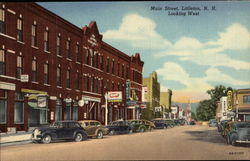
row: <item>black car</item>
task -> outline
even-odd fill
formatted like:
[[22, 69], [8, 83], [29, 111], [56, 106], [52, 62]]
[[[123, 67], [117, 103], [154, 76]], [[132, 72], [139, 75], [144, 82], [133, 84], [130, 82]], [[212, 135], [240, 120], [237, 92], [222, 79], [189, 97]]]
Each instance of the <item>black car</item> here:
[[130, 135], [133, 131], [133, 126], [127, 121], [115, 121], [111, 122], [108, 126], [105, 127], [108, 129], [108, 133], [111, 135], [118, 134], [124, 134], [129, 133]]
[[31, 138], [32, 141], [35, 142], [49, 143], [53, 140], [66, 140], [71, 139], [77, 141], [77, 142], [80, 141], [87, 139], [87, 134], [85, 131], [77, 121], [57, 121], [53, 123], [48, 127], [40, 127], [33, 130]]
[[151, 121], [154, 123], [156, 129], [164, 129], [169, 127], [170, 126], [166, 119], [165, 119], [157, 118], [159, 119], [155, 119]]

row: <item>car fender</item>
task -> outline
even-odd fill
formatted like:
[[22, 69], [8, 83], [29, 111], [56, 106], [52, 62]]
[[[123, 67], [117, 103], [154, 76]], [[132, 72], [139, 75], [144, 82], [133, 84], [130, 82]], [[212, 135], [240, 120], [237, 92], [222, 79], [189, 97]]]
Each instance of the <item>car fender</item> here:
[[57, 137], [57, 136], [54, 132], [48, 131], [44, 131], [46, 132], [42, 132], [42, 137], [47, 136], [45, 135], [50, 135], [52, 140], [56, 139]]
[[100, 130], [101, 131], [104, 133], [103, 129], [101, 128], [97, 128], [95, 131], [95, 136], [97, 136], [97, 134]]
[[87, 136], [88, 136], [86, 132], [81, 130], [76, 130], [73, 135], [73, 137], [74, 139], [77, 133], [81, 133], [82, 135], [86, 137]]

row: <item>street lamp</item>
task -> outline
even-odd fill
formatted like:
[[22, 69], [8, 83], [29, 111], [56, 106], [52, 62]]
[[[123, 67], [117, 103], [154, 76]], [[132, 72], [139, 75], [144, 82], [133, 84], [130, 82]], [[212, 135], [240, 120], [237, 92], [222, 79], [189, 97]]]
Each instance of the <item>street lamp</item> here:
[[104, 96], [105, 98], [105, 126], [109, 125], [108, 124], [108, 99], [107, 101], [108, 97], [108, 93], [106, 92]]

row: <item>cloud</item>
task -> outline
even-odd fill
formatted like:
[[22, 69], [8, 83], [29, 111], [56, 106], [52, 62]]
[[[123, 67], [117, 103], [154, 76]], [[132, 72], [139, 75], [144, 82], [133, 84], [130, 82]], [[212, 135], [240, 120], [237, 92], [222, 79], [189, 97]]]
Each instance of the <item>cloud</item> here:
[[155, 49], [164, 49], [172, 44], [169, 41], [165, 39], [159, 34], [155, 31], [156, 26], [155, 22], [148, 18], [143, 17], [137, 14], [127, 14], [123, 19], [121, 24], [117, 30], [109, 30], [103, 33], [105, 39], [110, 40], [124, 40], [130, 42], [130, 44], [134, 47], [144, 48]]

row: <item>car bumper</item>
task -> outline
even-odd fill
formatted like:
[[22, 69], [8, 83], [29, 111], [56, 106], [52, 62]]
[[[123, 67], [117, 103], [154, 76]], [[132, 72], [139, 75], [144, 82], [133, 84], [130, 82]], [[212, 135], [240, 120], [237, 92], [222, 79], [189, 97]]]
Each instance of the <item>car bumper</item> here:
[[237, 143], [250, 143], [250, 140], [236, 140]]

